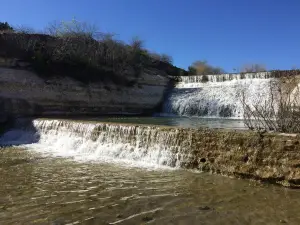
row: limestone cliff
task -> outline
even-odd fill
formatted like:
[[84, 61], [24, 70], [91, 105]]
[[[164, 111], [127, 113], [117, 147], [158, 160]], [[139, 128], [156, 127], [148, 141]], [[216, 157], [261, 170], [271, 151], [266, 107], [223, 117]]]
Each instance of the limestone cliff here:
[[67, 77], [52, 77], [47, 79], [43, 78], [28, 70], [4, 67], [0, 67], [0, 94], [1, 120], [5, 120], [7, 115], [27, 116], [72, 115], [83, 115], [124, 114], [142, 114], [152, 112], [162, 100], [166, 88], [169, 80], [166, 76], [162, 76], [150, 70], [144, 73], [138, 78], [136, 83], [130, 86], [118, 86], [112, 83], [107, 83], [95, 82], [91, 84], [85, 84]]

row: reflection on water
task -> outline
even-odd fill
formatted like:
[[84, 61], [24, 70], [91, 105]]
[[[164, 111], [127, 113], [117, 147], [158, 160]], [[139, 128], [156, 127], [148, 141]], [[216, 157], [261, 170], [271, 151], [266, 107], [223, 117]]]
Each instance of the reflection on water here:
[[202, 127], [213, 128], [217, 128], [240, 129], [246, 129], [243, 120], [232, 119], [212, 118], [187, 117], [104, 117], [96, 119], [96, 120], [105, 122], [128, 123], [140, 124], [163, 125], [174, 126], [178, 126], [186, 128], [198, 128]]
[[216, 175], [179, 170], [149, 170], [123, 167], [109, 164], [89, 163], [80, 163], [61, 158], [49, 158], [27, 150], [9, 148], [11, 149], [0, 149], [0, 224], [184, 224], [188, 225], [201, 224], [300, 224], [300, 190], [292, 190], [270, 185], [262, 185], [242, 180], [232, 179]]

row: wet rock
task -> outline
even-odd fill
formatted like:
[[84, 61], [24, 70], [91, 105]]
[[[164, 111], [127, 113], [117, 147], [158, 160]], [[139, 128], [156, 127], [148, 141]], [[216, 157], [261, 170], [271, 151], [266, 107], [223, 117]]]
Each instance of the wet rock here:
[[146, 216], [142, 218], [142, 221], [147, 222], [153, 220], [153, 218], [148, 216]]
[[205, 158], [201, 158], [200, 161], [201, 163], [205, 163], [206, 161], [206, 159]]
[[213, 158], [209, 158], [209, 162], [212, 163], [216, 162], [215, 161], [215, 159]]
[[246, 154], [243, 158], [243, 162], [247, 163], [249, 160], [248, 154], [247, 156]]
[[60, 219], [57, 219], [53, 221], [49, 224], [54, 225], [62, 225], [66, 223], [64, 221]]
[[208, 206], [201, 206], [197, 208], [200, 210], [206, 211], [209, 210], [213, 210], [213, 208], [211, 208]]

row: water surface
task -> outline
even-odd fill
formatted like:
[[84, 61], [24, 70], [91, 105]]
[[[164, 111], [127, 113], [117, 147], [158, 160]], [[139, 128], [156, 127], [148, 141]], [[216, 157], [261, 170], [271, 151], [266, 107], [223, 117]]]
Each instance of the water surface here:
[[162, 116], [160, 117], [102, 117], [95, 119], [98, 121], [109, 122], [122, 123], [145, 124], [155, 125], [159, 125], [176, 126], [186, 128], [198, 128], [203, 127], [210, 128], [214, 128], [237, 129], [247, 129], [244, 124], [243, 120], [238, 119], [212, 118], [187, 117], [180, 117]]
[[69, 158], [49, 157], [31, 150], [16, 148], [6, 148], [0, 150], [0, 224], [167, 224], [181, 224], [185, 225], [200, 224], [273, 224], [300, 224], [300, 190], [293, 190], [271, 185], [263, 185], [253, 182], [228, 178], [217, 175], [180, 170], [162, 169], [151, 170], [132, 167], [126, 167], [116, 164], [89, 162], [76, 162]]

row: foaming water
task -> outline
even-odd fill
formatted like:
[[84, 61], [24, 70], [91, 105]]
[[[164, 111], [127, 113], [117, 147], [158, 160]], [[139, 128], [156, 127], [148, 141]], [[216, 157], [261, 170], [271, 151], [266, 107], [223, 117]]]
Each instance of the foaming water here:
[[271, 78], [271, 74], [267, 73], [234, 74], [210, 75], [205, 76], [208, 82], [203, 82], [204, 76], [198, 76], [180, 77], [179, 82], [169, 95], [164, 104], [163, 111], [164, 113], [182, 116], [192, 116], [216, 118], [222, 117], [223, 118], [230, 118], [241, 119], [243, 116], [243, 107], [241, 93], [245, 93], [246, 100], [249, 105], [255, 105], [268, 99], [270, 95], [268, 88], [268, 84], [276, 78]]
[[[300, 218], [299, 190], [290, 190], [270, 185], [264, 185], [243, 180], [233, 179], [207, 173], [192, 173], [186, 170], [165, 170], [166, 168], [177, 167], [184, 161], [189, 159], [189, 155], [183, 155], [180, 146], [184, 148], [192, 144], [192, 138], [180, 139], [176, 129], [165, 129], [161, 127], [114, 124], [110, 124], [62, 120], [34, 120], [32, 126], [10, 131], [0, 138], [0, 145], [6, 142], [21, 144], [25, 137], [32, 138], [32, 144], [25, 143], [17, 148], [12, 147], [0, 149], [0, 168], [1, 178], [4, 182], [0, 186], [0, 224], [184, 224], [188, 225], [197, 224], [201, 221], [205, 224], [278, 224], [282, 223], [299, 224]], [[46, 157], [50, 155], [64, 157]], [[101, 163], [89, 163], [95, 161]]]
[[209, 82], [214, 82], [212, 83], [218, 82], [222, 82], [235, 80], [250, 79], [266, 79], [271, 78], [273, 77], [272, 73], [268, 72], [260, 72], [258, 73], [253, 73], [233, 74], [228, 74], [210, 75], [206, 75], [186, 76], [180, 76], [179, 78], [180, 82], [178, 85], [179, 87], [183, 85], [190, 86], [190, 85], [191, 84], [195, 84], [195, 86], [191, 86], [194, 87], [200, 83]]
[[[120, 163], [134, 166], [152, 168], [160, 168], [179, 167], [180, 161], [173, 150], [180, 147], [174, 145], [174, 139], [177, 134], [176, 130], [165, 132], [157, 132], [159, 128], [153, 127], [123, 125], [86, 122], [78, 122], [63, 120], [41, 120], [33, 120], [33, 126], [35, 130], [22, 129], [12, 130], [7, 133], [1, 138], [0, 142], [12, 145], [20, 144], [25, 140], [23, 147], [27, 147], [43, 153], [61, 157], [71, 157], [76, 160], [83, 161], [96, 161], [112, 163]], [[39, 139], [31, 139], [31, 145], [29, 137], [37, 137], [38, 135]]]

